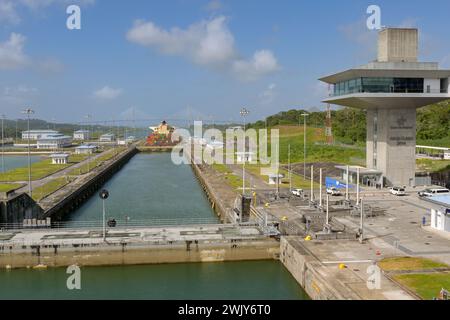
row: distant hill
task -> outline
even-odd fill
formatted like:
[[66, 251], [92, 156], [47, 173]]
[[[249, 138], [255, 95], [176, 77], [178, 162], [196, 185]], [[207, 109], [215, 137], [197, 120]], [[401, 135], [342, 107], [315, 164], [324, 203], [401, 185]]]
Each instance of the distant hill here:
[[[437, 146], [450, 147], [450, 101], [445, 102], [419, 109], [417, 116], [417, 140], [419, 144], [424, 144]], [[332, 111], [333, 133], [336, 141], [348, 144], [363, 144], [366, 140], [366, 114], [364, 110], [349, 108]], [[303, 125], [303, 118], [301, 115], [305, 110], [290, 110], [270, 116], [265, 119], [249, 125], [249, 127], [258, 128], [264, 128], [267, 121], [267, 126], [271, 127], [283, 125]], [[310, 114], [307, 119], [308, 126], [323, 128], [325, 124], [326, 112], [310, 112], [306, 111]]]
[[[64, 123], [51, 123], [47, 121], [38, 119], [30, 119], [30, 129], [33, 130], [42, 129], [46, 129], [55, 130], [67, 135], [72, 136], [74, 131], [81, 129], [82, 127], [86, 129], [87, 125], [76, 124]], [[21, 132], [27, 130], [27, 120], [23, 119], [16, 120], [12, 120], [4, 119], [4, 129], [5, 137], [15, 138], [17, 133], [19, 140], [21, 136]], [[89, 125], [89, 130], [99, 133], [105, 133], [114, 129], [110, 126], [102, 125]], [[117, 127], [113, 130], [117, 132], [125, 130], [125, 127]], [[130, 135], [132, 128], [128, 128]], [[141, 127], [136, 130], [142, 131]], [[141, 132], [138, 136], [142, 136]]]

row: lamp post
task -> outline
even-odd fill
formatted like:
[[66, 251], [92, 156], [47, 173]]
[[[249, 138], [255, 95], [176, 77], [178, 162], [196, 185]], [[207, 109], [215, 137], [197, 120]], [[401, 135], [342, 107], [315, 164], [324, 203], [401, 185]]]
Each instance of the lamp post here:
[[30, 117], [33, 113], [34, 115], [34, 110], [30, 108], [28, 108], [24, 110], [23, 109], [22, 114], [27, 114], [27, 126], [28, 154], [28, 182], [29, 192], [29, 196], [32, 197], [32, 193], [31, 174], [31, 163], [30, 144]]
[[292, 183], [291, 166], [291, 146], [289, 143], [288, 148], [288, 170], [289, 180], [289, 184], [290, 192], [292, 192]]
[[2, 173], [6, 172], [5, 171], [4, 158], [4, 123], [5, 116], [3, 113], [1, 116], [1, 137], [2, 141], [1, 148], [1, 159]]
[[105, 189], [100, 192], [99, 196], [102, 200], [102, 223], [103, 237], [103, 241], [106, 241], [106, 214], [105, 201], [108, 199], [109, 195], [109, 191]]
[[[92, 117], [90, 114], [86, 115], [85, 117], [87, 120], [87, 132], [88, 132], [87, 136], [88, 138], [90, 137], [89, 122]], [[87, 161], [88, 168], [87, 173], [91, 172], [90, 171], [90, 150], [88, 150], [88, 163]]]
[[240, 112], [240, 114], [243, 118], [244, 129], [243, 134], [243, 152], [242, 156], [243, 164], [242, 168], [243, 178], [243, 189], [242, 194], [245, 195], [245, 168], [246, 156], [245, 158], [246, 152], [246, 116], [250, 113], [246, 108], [242, 108]]
[[306, 144], [307, 140], [306, 135], [306, 118], [310, 115], [307, 113], [303, 113], [300, 115], [304, 117], [304, 176], [306, 180], [306, 153], [307, 149]]

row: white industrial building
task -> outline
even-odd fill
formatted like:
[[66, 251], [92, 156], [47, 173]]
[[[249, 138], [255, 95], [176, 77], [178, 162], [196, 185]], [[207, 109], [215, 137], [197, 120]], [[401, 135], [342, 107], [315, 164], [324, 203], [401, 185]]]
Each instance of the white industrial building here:
[[68, 164], [69, 154], [61, 153], [59, 154], [54, 154], [50, 155], [50, 157], [52, 160], [52, 164], [57, 165], [63, 165]]
[[99, 141], [102, 142], [114, 142], [116, 140], [116, 136], [113, 134], [111, 133], [107, 133], [109, 134], [105, 134], [101, 135]]
[[83, 145], [75, 148], [75, 153], [78, 154], [92, 154], [96, 152], [98, 148], [97, 146], [93, 145]]
[[22, 134], [22, 140], [29, 140], [27, 139], [33, 140], [37, 140], [46, 136], [51, 135], [59, 134], [60, 133], [54, 130], [31, 130], [29, 131], [23, 131]]
[[90, 139], [90, 132], [87, 130], [77, 130], [79, 131], [75, 131], [73, 135], [73, 139], [76, 140], [81, 141], [85, 141]]
[[436, 230], [441, 231], [450, 232], [450, 196], [446, 195], [447, 196], [435, 196], [426, 200], [435, 204], [435, 207], [431, 209], [431, 227]]
[[59, 149], [69, 147], [72, 145], [72, 137], [63, 135], [64, 134], [50, 134], [52, 135], [47, 135], [37, 140], [37, 149]]

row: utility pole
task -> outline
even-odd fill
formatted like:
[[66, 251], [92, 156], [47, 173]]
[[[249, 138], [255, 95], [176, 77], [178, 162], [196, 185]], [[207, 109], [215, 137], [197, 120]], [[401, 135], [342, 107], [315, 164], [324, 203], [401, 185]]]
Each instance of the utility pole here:
[[358, 166], [357, 171], [357, 198], [356, 205], [359, 205], [360, 201], [360, 169]]
[[292, 192], [292, 182], [291, 165], [291, 146], [289, 143], [288, 148], [288, 170], [289, 180], [289, 184], [290, 192]]
[[246, 153], [246, 117], [250, 112], [245, 108], [243, 108], [240, 112], [240, 114], [243, 118], [244, 131], [243, 132], [243, 148], [242, 159], [243, 165], [242, 164], [243, 183], [243, 189], [242, 194], [244, 197], [245, 193], [245, 173]]
[[[324, 169], [320, 168], [320, 176], [319, 174], [320, 178], [319, 187], [320, 187], [319, 192], [319, 205], [321, 209], [323, 205], [322, 196], [322, 186], [323, 174], [323, 170]], [[327, 197], [328, 199], [328, 194]]]
[[29, 192], [29, 196], [32, 197], [32, 191], [31, 172], [31, 163], [30, 144], [30, 117], [33, 113], [34, 115], [34, 110], [30, 108], [28, 108], [24, 110], [23, 109], [22, 113], [27, 115], [27, 124], [28, 152], [28, 182]]
[[359, 239], [361, 244], [363, 243], [364, 239], [364, 202], [361, 198], [361, 207], [360, 211], [361, 215], [360, 220], [360, 237]]
[[312, 203], [315, 199], [314, 198], [314, 167], [312, 164], [311, 169], [310, 186], [311, 192], [310, 199]]
[[[89, 125], [90, 119], [93, 117], [89, 114], [84, 117], [87, 119], [87, 133], [88, 131], [87, 137], [90, 138], [90, 134]], [[90, 153], [92, 149], [89, 149], [88, 152], [88, 163], [87, 161], [88, 168], [87, 173], [91, 172], [90, 171], [90, 157], [91, 153]]]
[[346, 168], [346, 198], [345, 196], [346, 201], [349, 201], [349, 165], [347, 165]]
[[307, 149], [306, 145], [307, 141], [306, 132], [306, 118], [310, 115], [306, 113], [303, 113], [300, 115], [304, 117], [304, 176], [306, 180], [306, 153]]
[[103, 241], [106, 241], [106, 211], [105, 202], [108, 198], [109, 196], [109, 194], [108, 190], [105, 189], [100, 192], [99, 196], [102, 200], [102, 225]]
[[1, 116], [1, 137], [2, 141], [1, 150], [1, 159], [2, 173], [6, 172], [5, 171], [4, 156], [4, 142], [5, 144], [4, 137], [4, 122], [5, 116], [3, 113]]

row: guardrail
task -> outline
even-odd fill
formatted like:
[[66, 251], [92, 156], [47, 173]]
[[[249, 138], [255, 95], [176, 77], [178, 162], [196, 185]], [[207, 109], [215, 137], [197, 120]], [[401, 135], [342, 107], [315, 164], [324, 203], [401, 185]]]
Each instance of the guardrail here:
[[[220, 223], [216, 218], [183, 218], [181, 219], [161, 219], [139, 220], [116, 220], [112, 219], [105, 222], [108, 229], [133, 228], [158, 227], [162, 227], [166, 226], [171, 227], [179, 226], [202, 225], [215, 225]], [[16, 223], [0, 224], [0, 230], [6, 231], [9, 230], [33, 230], [66, 229], [81, 230], [85, 229], [92, 230], [101, 230], [103, 227], [103, 221], [67, 221], [65, 222], [53, 222], [49, 224], [33, 225]]]

